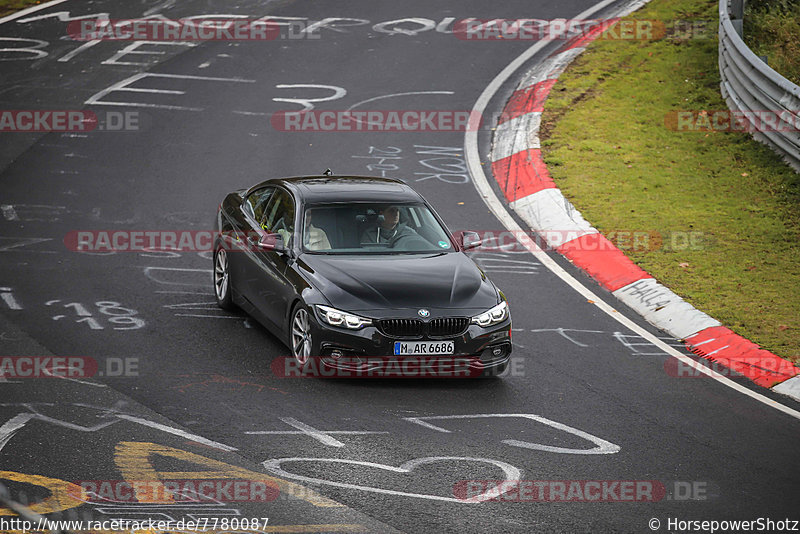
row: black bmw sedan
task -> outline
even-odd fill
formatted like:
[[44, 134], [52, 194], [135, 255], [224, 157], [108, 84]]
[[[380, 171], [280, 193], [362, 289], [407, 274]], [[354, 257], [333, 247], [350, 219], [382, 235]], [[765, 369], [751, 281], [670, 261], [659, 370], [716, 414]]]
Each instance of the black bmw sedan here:
[[248, 189], [229, 193], [221, 203], [215, 223], [213, 283], [217, 302], [224, 309], [242, 308], [289, 346], [295, 363], [302, 365], [314, 356], [328, 369], [365, 370], [383, 362], [421, 357], [442, 361], [460, 359], [478, 374], [495, 375], [506, 369], [511, 355], [511, 319], [505, 296], [464, 252], [481, 244], [475, 232], [451, 233], [430, 205], [403, 181], [385, 178], [329, 175], [266, 180]]

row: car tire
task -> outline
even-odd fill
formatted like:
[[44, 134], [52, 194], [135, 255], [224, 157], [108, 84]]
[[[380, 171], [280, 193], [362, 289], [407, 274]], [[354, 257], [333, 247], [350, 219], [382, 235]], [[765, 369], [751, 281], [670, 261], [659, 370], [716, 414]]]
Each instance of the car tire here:
[[288, 343], [293, 357], [297, 360], [298, 364], [303, 365], [314, 355], [314, 343], [313, 345], [311, 310], [300, 302], [298, 302], [293, 309], [289, 325]]
[[230, 270], [227, 252], [223, 247], [219, 247], [215, 250], [213, 262], [213, 278], [214, 292], [217, 304], [221, 308], [228, 311], [232, 311], [236, 309], [236, 305], [233, 303]]

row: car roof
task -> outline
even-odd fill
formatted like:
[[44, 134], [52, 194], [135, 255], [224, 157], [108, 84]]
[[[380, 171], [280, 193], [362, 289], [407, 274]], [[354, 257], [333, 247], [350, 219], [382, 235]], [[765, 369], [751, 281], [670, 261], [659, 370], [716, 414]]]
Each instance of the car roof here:
[[389, 178], [365, 176], [326, 176], [307, 176], [283, 178], [276, 178], [264, 181], [250, 188], [247, 193], [268, 185], [281, 185], [292, 191], [296, 196], [305, 203], [370, 201], [379, 202], [408, 202], [419, 201], [423, 198], [412, 188], [401, 180]]

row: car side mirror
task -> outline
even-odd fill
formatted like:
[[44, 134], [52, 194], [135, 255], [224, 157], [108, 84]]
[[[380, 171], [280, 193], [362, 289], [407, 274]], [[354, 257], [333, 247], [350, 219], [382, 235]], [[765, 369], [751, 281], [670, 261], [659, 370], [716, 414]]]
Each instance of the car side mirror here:
[[482, 246], [482, 241], [479, 234], [475, 232], [471, 231], [462, 231], [461, 234], [461, 243], [463, 251], [470, 250]]
[[273, 233], [271, 234], [262, 234], [258, 241], [258, 247], [263, 250], [273, 251], [281, 253], [285, 252], [286, 248], [281, 235], [277, 233]]

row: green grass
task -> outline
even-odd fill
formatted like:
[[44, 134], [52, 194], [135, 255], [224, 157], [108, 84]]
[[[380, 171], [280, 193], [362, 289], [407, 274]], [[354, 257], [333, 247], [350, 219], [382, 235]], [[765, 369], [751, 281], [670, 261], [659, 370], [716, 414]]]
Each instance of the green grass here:
[[768, 65], [796, 85], [800, 85], [800, 0], [753, 0], [747, 4], [747, 10], [744, 17], [744, 41], [758, 56], [767, 56]]
[[[800, 178], [767, 147], [738, 132], [677, 132], [665, 127], [665, 115], [678, 110], [727, 110], [719, 92], [716, 29], [717, 0], [655, 0], [630, 18], [670, 21], [694, 19], [709, 20], [706, 38], [693, 38], [668, 32], [668, 38], [648, 41], [597, 41], [569, 67], [556, 84], [545, 105], [542, 134], [544, 157], [558, 186], [591, 223], [606, 234], [615, 231], [654, 231], [665, 237], [663, 246], [654, 250], [628, 250], [629, 257], [686, 300], [740, 334], [787, 359], [800, 361]], [[670, 236], [696, 231], [701, 238], [696, 247], [670, 246]]]
[[42, 0], [0, 0], [0, 17], [3, 17], [28, 7], [42, 3]]

